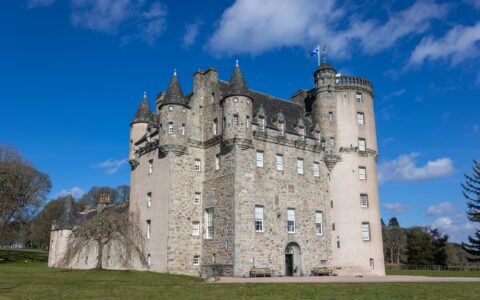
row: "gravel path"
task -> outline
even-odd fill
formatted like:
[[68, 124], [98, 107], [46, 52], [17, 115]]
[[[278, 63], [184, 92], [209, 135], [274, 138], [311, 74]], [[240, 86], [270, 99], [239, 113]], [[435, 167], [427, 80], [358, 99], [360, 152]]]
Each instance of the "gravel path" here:
[[312, 276], [308, 277], [269, 277], [249, 278], [227, 277], [221, 277], [217, 283], [360, 283], [383, 282], [387, 283], [390, 282], [480, 282], [480, 278], [470, 277], [436, 277], [418, 276], [391, 275], [387, 276], [366, 276], [362, 277], [348, 276], [322, 276], [316, 277]]

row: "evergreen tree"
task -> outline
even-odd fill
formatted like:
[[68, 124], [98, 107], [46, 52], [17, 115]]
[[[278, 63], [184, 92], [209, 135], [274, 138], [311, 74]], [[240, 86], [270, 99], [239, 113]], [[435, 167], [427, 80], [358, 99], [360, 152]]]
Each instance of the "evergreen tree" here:
[[[472, 222], [476, 222], [480, 223], [480, 163], [474, 159], [473, 164], [473, 172], [472, 176], [465, 174], [466, 182], [462, 184], [463, 194], [467, 201], [468, 210], [467, 211], [468, 219]], [[475, 233], [473, 237], [469, 235], [468, 239], [469, 243], [463, 243], [462, 241], [462, 246], [466, 252], [475, 257], [469, 257], [469, 260], [474, 261], [480, 261], [480, 228], [477, 228]]]

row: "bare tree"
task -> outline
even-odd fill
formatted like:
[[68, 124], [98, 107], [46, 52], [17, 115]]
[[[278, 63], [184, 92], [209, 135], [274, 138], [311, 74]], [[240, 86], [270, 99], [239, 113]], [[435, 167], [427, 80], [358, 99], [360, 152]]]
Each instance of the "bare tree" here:
[[125, 211], [126, 204], [122, 204], [109, 207], [90, 216], [79, 226], [74, 228], [68, 240], [67, 251], [63, 260], [63, 265], [68, 266], [76, 259], [78, 260], [80, 255], [83, 251], [90, 251], [89, 247], [93, 244], [97, 251], [97, 258], [96, 269], [103, 269], [104, 253], [112, 254], [112, 246], [118, 247], [114, 253], [121, 263], [123, 267], [130, 267], [133, 259], [136, 255], [142, 265], [147, 267], [147, 261], [144, 248], [145, 242], [144, 235], [138, 225], [133, 215], [128, 215]]
[[0, 145], [0, 238], [12, 226], [18, 226], [18, 224], [25, 224], [29, 217], [33, 215], [45, 200], [51, 188], [51, 183], [48, 175], [40, 172], [29, 163], [23, 159], [19, 153], [12, 147], [5, 145]]
[[400, 264], [402, 255], [405, 250], [406, 246], [406, 235], [403, 228], [401, 228], [398, 222], [397, 218], [393, 217], [389, 221], [388, 225], [384, 229], [384, 240], [386, 251], [389, 257], [389, 262], [392, 263]]

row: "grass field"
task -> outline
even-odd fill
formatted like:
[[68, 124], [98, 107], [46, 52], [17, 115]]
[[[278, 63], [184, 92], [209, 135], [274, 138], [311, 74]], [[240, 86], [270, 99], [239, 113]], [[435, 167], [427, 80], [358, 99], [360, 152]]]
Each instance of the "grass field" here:
[[186, 276], [170, 275], [146, 272], [122, 271], [73, 270], [51, 269], [46, 266], [46, 253], [36, 251], [10, 251], [0, 250], [0, 299], [157, 299], [316, 299], [451, 299], [478, 299], [480, 292], [480, 283], [382, 283], [360, 284], [217, 284], [204, 283], [201, 279]]

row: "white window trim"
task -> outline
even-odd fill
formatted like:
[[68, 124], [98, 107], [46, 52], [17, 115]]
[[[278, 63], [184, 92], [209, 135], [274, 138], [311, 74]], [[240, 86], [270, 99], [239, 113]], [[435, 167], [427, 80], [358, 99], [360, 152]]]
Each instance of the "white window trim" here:
[[280, 171], [284, 171], [284, 156], [281, 154], [276, 154], [276, 170]]
[[149, 191], [146, 195], [146, 201], [147, 207], [151, 207], [152, 201], [152, 193], [150, 192]]
[[[287, 232], [290, 233], [295, 233], [296, 231], [295, 221], [296, 218], [295, 213], [295, 209], [289, 208], [287, 210]], [[291, 230], [290, 229], [289, 222], [293, 222], [293, 231]], [[290, 217], [294, 216], [293, 217], [293, 218]], [[293, 213], [290, 213], [291, 212]]]
[[[369, 207], [369, 203], [368, 194], [366, 194], [362, 193], [361, 195], [360, 193], [360, 207], [363, 208], [367, 208]], [[364, 200], [366, 201], [363, 201]]]
[[153, 173], [153, 160], [149, 160], [149, 168], [148, 173], [149, 175]]
[[220, 161], [221, 159], [220, 154], [216, 154], [218, 155], [215, 155], [215, 170], [220, 170], [221, 165], [221, 161]]
[[150, 240], [151, 238], [151, 220], [146, 220], [147, 226], [147, 240]]
[[173, 134], [174, 130], [174, 126], [173, 122], [169, 122], [168, 125], [168, 132], [169, 134]]
[[313, 176], [316, 177], [320, 177], [320, 166], [319, 162], [313, 162]]
[[304, 160], [301, 158], [297, 158], [297, 174], [300, 175], [304, 175]]
[[[194, 192], [194, 199], [193, 197], [194, 204], [199, 205], [197, 204], [201, 204], [201, 193], [199, 192]], [[198, 197], [198, 202], [197, 199], [197, 195]]]
[[363, 222], [362, 225], [362, 240], [365, 241], [370, 241], [371, 237], [370, 236], [370, 224], [367, 222]]
[[[258, 232], [264, 232], [264, 206], [260, 205], [255, 205], [255, 211], [254, 209], [255, 219], [255, 231]], [[257, 222], [259, 222], [261, 229], [257, 229]], [[260, 218], [257, 214], [257, 209], [259, 209], [260, 215], [261, 213]]]
[[365, 125], [365, 116], [363, 112], [357, 112], [357, 121], [358, 125]]
[[196, 255], [195, 255], [192, 260], [192, 264], [195, 266], [199, 266], [200, 264], [200, 256]]
[[364, 138], [358, 138], [358, 147], [359, 151], [366, 151], [366, 139]]
[[[323, 235], [323, 212], [321, 211], [316, 211], [315, 214], [315, 234], [318, 235]], [[320, 228], [320, 232], [318, 232], [318, 228]], [[321, 226], [318, 226], [319, 225]]]
[[194, 170], [198, 172], [202, 171], [201, 170], [201, 160], [199, 159], [195, 159], [194, 162]]
[[200, 222], [198, 221], [192, 221], [192, 236], [199, 236], [200, 234]]
[[264, 166], [264, 151], [260, 150], [257, 150], [256, 153], [256, 167], [260, 167], [263, 168]]
[[[361, 180], [367, 180], [367, 172], [366, 167], [362, 166], [359, 166], [358, 171], [358, 178]], [[362, 171], [363, 169], [363, 173]]]
[[214, 233], [214, 209], [212, 208], [207, 208], [205, 211], [205, 239], [213, 239]]

